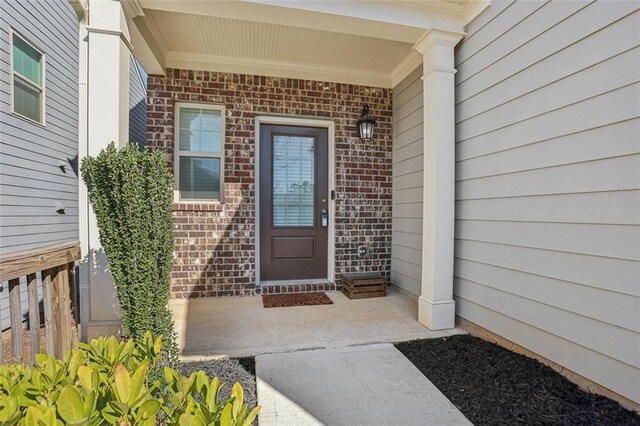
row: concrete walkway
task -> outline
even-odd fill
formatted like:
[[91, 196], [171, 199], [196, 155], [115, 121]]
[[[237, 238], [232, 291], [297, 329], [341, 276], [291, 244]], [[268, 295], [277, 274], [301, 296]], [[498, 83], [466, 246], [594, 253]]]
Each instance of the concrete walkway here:
[[417, 300], [391, 287], [386, 297], [357, 300], [350, 300], [338, 292], [327, 293], [334, 303], [330, 305], [277, 308], [263, 308], [261, 297], [206, 298], [185, 300], [171, 300], [170, 306], [173, 313], [183, 360], [194, 360], [224, 356], [237, 357], [296, 350], [340, 347], [373, 343], [392, 342], [441, 337], [460, 333], [460, 330], [432, 331], [417, 322]]
[[258, 402], [263, 406], [258, 418], [260, 426], [348, 425], [352, 426], [389, 425], [472, 425], [422, 373], [391, 344], [375, 344], [371, 345], [262, 355], [256, 357], [256, 367]]

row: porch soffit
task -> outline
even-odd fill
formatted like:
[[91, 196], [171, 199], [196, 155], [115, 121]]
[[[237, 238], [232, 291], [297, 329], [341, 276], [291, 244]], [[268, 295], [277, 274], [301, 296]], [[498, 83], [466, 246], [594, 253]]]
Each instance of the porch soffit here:
[[139, 59], [149, 72], [156, 73], [166, 68], [177, 68], [309, 79], [384, 87], [392, 87], [421, 63], [421, 56], [413, 50], [414, 43], [430, 28], [436, 27], [460, 31], [469, 15], [470, 2], [441, 0], [373, 1], [236, 0], [212, 1], [122, 0], [124, 4], [135, 3], [136, 7], [127, 7], [130, 23], [137, 28], [132, 32], [139, 36], [134, 43], [134, 52], [144, 53]]

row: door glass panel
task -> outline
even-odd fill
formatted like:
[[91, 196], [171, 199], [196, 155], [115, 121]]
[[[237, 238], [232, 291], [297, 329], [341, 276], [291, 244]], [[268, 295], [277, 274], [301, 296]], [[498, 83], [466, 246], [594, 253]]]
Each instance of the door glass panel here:
[[277, 135], [273, 136], [273, 185], [272, 189], [273, 215], [273, 227], [314, 227], [315, 207], [314, 209], [315, 196], [314, 180], [315, 174], [315, 139], [311, 137], [288, 136]]

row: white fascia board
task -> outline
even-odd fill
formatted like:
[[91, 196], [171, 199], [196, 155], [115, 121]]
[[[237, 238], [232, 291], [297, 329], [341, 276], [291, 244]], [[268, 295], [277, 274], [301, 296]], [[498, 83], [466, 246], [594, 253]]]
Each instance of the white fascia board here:
[[394, 87], [408, 76], [412, 72], [422, 64], [423, 60], [423, 56], [413, 49], [391, 73], [392, 87]]
[[86, 20], [88, 9], [88, 0], [68, 0], [75, 12], [79, 22], [85, 22]]
[[165, 66], [167, 50], [166, 46], [160, 35], [156, 33], [147, 25], [147, 21], [143, 17], [139, 17], [131, 21], [130, 30], [131, 35], [132, 53], [135, 58], [142, 66], [148, 74], [165, 74]]
[[166, 67], [171, 68], [258, 75], [286, 78], [291, 78], [312, 80], [387, 88], [392, 88], [392, 79], [388, 73], [349, 68], [323, 66], [314, 64], [297, 64], [260, 60], [249, 58], [228, 57], [177, 52], [168, 52], [166, 60]]
[[320, 1], [308, 0], [241, 0], [246, 3], [260, 4], [340, 16], [344, 16], [366, 20], [425, 29], [433, 27], [451, 28], [460, 26], [466, 9], [466, 5], [435, 0], [427, 1], [419, 6], [396, 1], [371, 1], [367, 2], [359, 1], [329, 0]]
[[120, 0], [123, 10], [125, 14], [128, 18], [132, 19], [138, 16], [143, 16], [144, 12], [141, 3], [137, 0]]
[[463, 25], [466, 27], [470, 23], [490, 6], [493, 0], [470, 0], [467, 4], [466, 10], [463, 21]]

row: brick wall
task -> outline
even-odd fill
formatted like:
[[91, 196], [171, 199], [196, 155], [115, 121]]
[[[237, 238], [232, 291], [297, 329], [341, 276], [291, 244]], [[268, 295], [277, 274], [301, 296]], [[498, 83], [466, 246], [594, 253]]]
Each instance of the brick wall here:
[[[255, 196], [254, 189], [255, 171], [254, 116], [284, 114], [293, 116], [330, 118], [335, 122], [335, 150], [336, 230], [335, 257], [336, 273], [374, 271], [389, 275], [391, 250], [392, 93], [389, 89], [323, 82], [237, 74], [168, 69], [166, 77], [150, 75], [148, 81], [148, 115], [147, 140], [149, 148], [166, 150], [169, 167], [173, 170], [174, 101], [224, 103], [226, 114], [225, 167], [224, 173], [225, 204], [174, 204], [175, 230], [175, 257], [171, 291], [172, 297], [224, 296], [282, 292], [298, 292], [336, 289], [334, 285], [303, 285], [262, 288], [255, 286]], [[366, 102], [370, 107], [370, 114], [376, 118], [375, 140], [366, 144], [357, 137], [356, 123]], [[370, 246], [370, 257], [363, 259], [357, 256], [357, 247], [364, 244]]]

